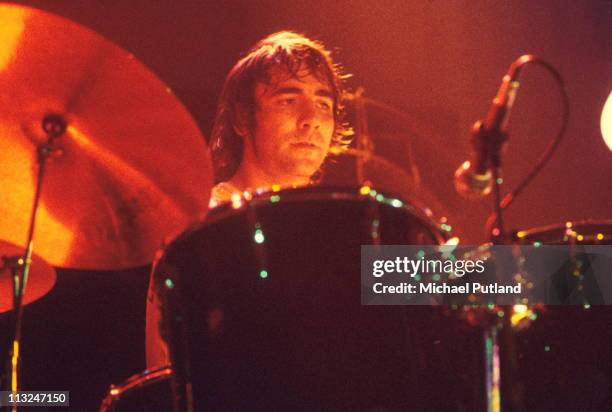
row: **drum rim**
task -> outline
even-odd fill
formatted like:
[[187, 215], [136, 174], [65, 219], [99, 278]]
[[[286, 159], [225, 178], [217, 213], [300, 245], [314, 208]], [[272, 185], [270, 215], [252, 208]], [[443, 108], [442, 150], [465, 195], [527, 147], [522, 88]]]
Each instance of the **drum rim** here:
[[[533, 237], [540, 235], [549, 234], [552, 232], [565, 230], [568, 224], [571, 224], [570, 228], [575, 230], [587, 227], [593, 227], [600, 226], [604, 227], [608, 226], [612, 229], [612, 219], [584, 219], [582, 220], [574, 220], [576, 221], [569, 220], [563, 223], [558, 223], [520, 230], [516, 232], [519, 241], [527, 241], [534, 240]], [[612, 235], [612, 230], [607, 232]], [[601, 233], [606, 233], [602, 229]]]
[[149, 383], [153, 383], [159, 381], [172, 375], [173, 371], [170, 365], [166, 365], [151, 370], [147, 369], [139, 373], [132, 375], [119, 384], [111, 384], [106, 396], [103, 400], [101, 405], [100, 412], [108, 411], [122, 396], [144, 386]]
[[[412, 201], [407, 201], [372, 188], [368, 194], [361, 193], [362, 187], [350, 186], [307, 186], [307, 187], [269, 191], [254, 195], [252, 199], [241, 198], [241, 203], [237, 207], [230, 202], [226, 202], [210, 210], [204, 219], [194, 223], [178, 235], [166, 242], [156, 256], [161, 256], [174, 244], [187, 238], [192, 234], [208, 226], [216, 223], [236, 214], [258, 206], [268, 206], [273, 196], [284, 196], [283, 202], [290, 202], [324, 200], [334, 199], [339, 200], [345, 200], [364, 201], [368, 200], [377, 202], [387, 207], [391, 207], [403, 210], [417, 218], [421, 224], [430, 230], [434, 235], [439, 244], [443, 244], [445, 240], [451, 237], [451, 233], [442, 229], [433, 216], [425, 212], [425, 208]], [[401, 202], [401, 206], [393, 206], [372, 196], [372, 193], [383, 195], [386, 201], [397, 200]]]

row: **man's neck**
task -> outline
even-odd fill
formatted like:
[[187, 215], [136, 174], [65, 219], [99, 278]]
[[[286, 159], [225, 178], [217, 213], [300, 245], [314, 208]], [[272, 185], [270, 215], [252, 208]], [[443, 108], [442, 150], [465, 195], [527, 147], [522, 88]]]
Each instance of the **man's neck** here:
[[284, 188], [297, 187], [309, 185], [310, 178], [299, 176], [285, 176], [281, 177], [277, 176], [271, 176], [261, 169], [256, 167], [247, 167], [244, 162], [239, 168], [232, 178], [227, 182], [240, 191], [251, 190], [255, 190], [259, 188], [270, 188], [274, 185], [278, 185]]

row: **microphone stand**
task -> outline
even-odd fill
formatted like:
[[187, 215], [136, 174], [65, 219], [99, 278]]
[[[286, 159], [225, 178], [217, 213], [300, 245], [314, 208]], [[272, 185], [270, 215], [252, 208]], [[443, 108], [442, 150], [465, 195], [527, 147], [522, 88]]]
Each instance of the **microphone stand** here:
[[[485, 232], [488, 239], [494, 244], [511, 244], [504, 227], [502, 212], [538, 173], [550, 158], [558, 146], [567, 127], [569, 115], [569, 105], [567, 93], [560, 75], [552, 65], [533, 55], [523, 55], [512, 63], [495, 98], [485, 121], [486, 127], [482, 127], [482, 122], [477, 122], [474, 127], [473, 144], [482, 150], [474, 153], [483, 153], [488, 167], [492, 169], [494, 192], [494, 211], [485, 224]], [[557, 135], [548, 145], [535, 166], [517, 187], [502, 199], [500, 187], [502, 183], [500, 150], [508, 137], [503, 131], [508, 118], [508, 112], [513, 104], [519, 72], [524, 64], [537, 63], [551, 72], [559, 87], [563, 98], [563, 122]], [[514, 334], [510, 318], [514, 307], [506, 305], [501, 307], [498, 312], [502, 319], [496, 316], [494, 323], [485, 325], [486, 358], [487, 410], [491, 412], [496, 411], [524, 411], [523, 398], [523, 386], [519, 381]], [[500, 371], [504, 372], [500, 383]], [[483, 168], [482, 164], [478, 162], [478, 167]]]
[[[13, 285], [12, 340], [10, 350], [10, 374], [7, 380], [9, 384], [9, 391], [14, 393], [20, 390], [20, 368], [21, 364], [20, 347], [23, 312], [23, 297], [25, 293], [33, 251], [33, 241], [37, 210], [39, 205], [46, 162], [49, 157], [61, 150], [55, 144], [55, 140], [64, 134], [68, 125], [62, 116], [55, 114], [48, 114], [43, 118], [42, 127], [48, 138], [44, 143], [37, 145], [37, 151], [38, 171], [26, 245], [26, 249], [24, 253], [11, 268]], [[16, 412], [18, 407], [13, 404], [11, 411]]]
[[[487, 412], [518, 412], [524, 410], [522, 399], [522, 386], [519, 382], [515, 338], [511, 322], [513, 306], [505, 305], [498, 310], [504, 313], [501, 319], [496, 313], [494, 322], [485, 324], [483, 334], [485, 345], [485, 378], [487, 398]], [[507, 240], [502, 213], [501, 200], [502, 170], [501, 153], [505, 143], [508, 139], [507, 133], [496, 129], [486, 130], [480, 121], [474, 125], [473, 144], [476, 149], [485, 154], [492, 171], [494, 198], [494, 209], [496, 218], [487, 229], [489, 241], [496, 245], [506, 244]]]

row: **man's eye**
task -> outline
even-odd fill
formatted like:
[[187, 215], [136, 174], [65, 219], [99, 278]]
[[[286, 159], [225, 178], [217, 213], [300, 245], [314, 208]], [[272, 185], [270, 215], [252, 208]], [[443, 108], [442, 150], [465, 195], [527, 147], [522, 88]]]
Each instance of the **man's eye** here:
[[286, 106], [288, 105], [292, 105], [297, 100], [294, 98], [284, 98], [279, 101], [280, 104]]
[[330, 104], [326, 102], [319, 102], [319, 104], [318, 104], [321, 109], [329, 111], [332, 108], [331, 104]]

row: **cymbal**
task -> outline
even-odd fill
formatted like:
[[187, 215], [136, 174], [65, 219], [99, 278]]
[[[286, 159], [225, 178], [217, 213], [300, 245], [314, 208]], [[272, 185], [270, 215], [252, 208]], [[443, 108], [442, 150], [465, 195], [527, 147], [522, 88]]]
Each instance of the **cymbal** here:
[[192, 117], [167, 86], [132, 55], [87, 28], [66, 19], [32, 8], [15, 5], [0, 5], [0, 233], [0, 237], [21, 246], [25, 245], [36, 180], [37, 164], [37, 145], [46, 139], [40, 123], [47, 113], [62, 115], [68, 126], [65, 134], [57, 139], [58, 151], [47, 161], [34, 237], [34, 251], [55, 266], [89, 269], [113, 269], [131, 267], [151, 262], [164, 237], [174, 235], [206, 214], [212, 182], [212, 168], [205, 141]]
[[428, 150], [435, 154], [435, 156], [446, 162], [454, 164], [457, 160], [453, 156], [449, 154], [447, 138], [443, 135], [435, 127], [420, 120], [408, 111], [399, 109], [390, 104], [378, 99], [363, 95], [360, 96], [355, 93], [345, 93], [345, 99], [350, 102], [362, 101], [368, 109], [369, 129], [375, 131], [372, 136], [376, 141], [388, 140], [389, 136], [395, 140], [396, 135], [385, 133], [381, 128], [394, 130], [402, 135], [408, 135], [414, 143], [422, 142], [426, 144]]
[[[40, 298], [50, 291], [56, 282], [56, 275], [55, 271], [50, 265], [37, 255], [33, 255], [23, 300], [23, 305], [28, 304]], [[20, 256], [24, 255], [24, 249], [8, 242], [0, 240], [0, 313], [6, 312], [12, 310], [13, 301], [12, 297], [13, 293], [13, 287], [11, 277], [11, 270], [8, 268], [4, 268], [4, 258]]]
[[357, 181], [354, 162], [363, 161], [363, 176], [374, 188], [387, 194], [396, 196], [404, 200], [408, 200], [420, 208], [430, 217], [444, 221], [448, 218], [453, 218], [448, 209], [433, 192], [421, 184], [418, 172], [409, 168], [402, 167], [380, 155], [366, 151], [352, 148], [344, 149], [331, 149], [333, 160], [326, 165], [323, 177], [322, 184], [327, 185], [353, 186], [361, 183]]

